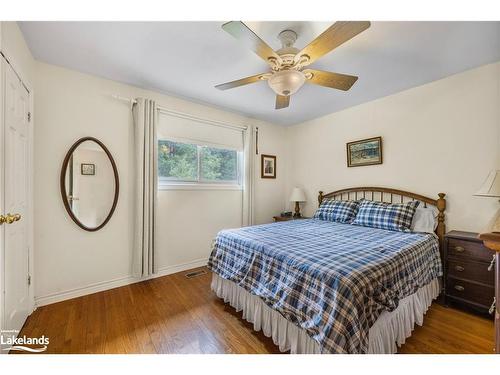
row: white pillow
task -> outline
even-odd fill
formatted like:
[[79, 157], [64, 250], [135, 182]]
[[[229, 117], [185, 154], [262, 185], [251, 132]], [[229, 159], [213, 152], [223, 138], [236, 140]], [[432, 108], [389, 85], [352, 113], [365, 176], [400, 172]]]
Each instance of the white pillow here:
[[437, 208], [433, 207], [417, 207], [412, 220], [411, 229], [414, 232], [434, 233], [437, 227], [438, 221], [437, 222], [438, 212]]

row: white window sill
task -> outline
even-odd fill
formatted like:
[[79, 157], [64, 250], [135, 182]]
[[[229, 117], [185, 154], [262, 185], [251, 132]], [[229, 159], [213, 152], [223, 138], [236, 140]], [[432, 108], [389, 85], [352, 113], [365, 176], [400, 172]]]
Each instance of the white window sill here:
[[158, 191], [181, 190], [231, 190], [242, 191], [244, 187], [240, 185], [224, 184], [197, 184], [181, 183], [176, 184], [158, 184]]

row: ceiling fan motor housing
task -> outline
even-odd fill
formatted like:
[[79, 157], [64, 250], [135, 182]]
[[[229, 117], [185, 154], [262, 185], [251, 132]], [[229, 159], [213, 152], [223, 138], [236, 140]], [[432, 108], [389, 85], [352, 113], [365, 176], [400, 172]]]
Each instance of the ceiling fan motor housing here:
[[297, 39], [297, 35], [294, 31], [290, 30], [284, 30], [278, 36], [278, 38], [281, 42], [282, 46], [283, 47], [275, 52], [281, 57], [282, 61], [282, 67], [290, 67], [294, 65], [294, 61], [295, 55], [300, 51], [293, 46]]

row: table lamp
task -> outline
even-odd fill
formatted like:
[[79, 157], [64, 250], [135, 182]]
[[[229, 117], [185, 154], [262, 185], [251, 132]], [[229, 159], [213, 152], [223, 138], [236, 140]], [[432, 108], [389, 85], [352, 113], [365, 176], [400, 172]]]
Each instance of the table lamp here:
[[[474, 194], [476, 196], [500, 198], [500, 170], [492, 170], [489, 174], [485, 181], [479, 190], [479, 191]], [[497, 215], [492, 227], [491, 231], [494, 233], [500, 233], [500, 215]]]
[[293, 216], [297, 218], [301, 218], [300, 207], [299, 202], [305, 202], [306, 200], [305, 194], [303, 190], [297, 187], [295, 187], [292, 192], [291, 196], [290, 197], [290, 202], [295, 202], [295, 212]]

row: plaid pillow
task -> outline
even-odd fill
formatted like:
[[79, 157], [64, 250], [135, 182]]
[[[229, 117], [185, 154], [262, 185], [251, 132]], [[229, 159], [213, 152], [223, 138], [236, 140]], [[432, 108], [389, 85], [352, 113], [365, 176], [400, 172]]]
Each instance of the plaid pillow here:
[[352, 224], [357, 225], [376, 228], [396, 231], [409, 232], [411, 227], [412, 220], [416, 209], [420, 202], [418, 201], [412, 201], [407, 203], [393, 204], [366, 200], [362, 200], [360, 204], [358, 212]]
[[358, 210], [359, 205], [359, 201], [342, 201], [330, 199], [325, 199], [321, 204], [313, 217], [325, 221], [330, 221], [342, 223], [351, 223], [355, 217]]

